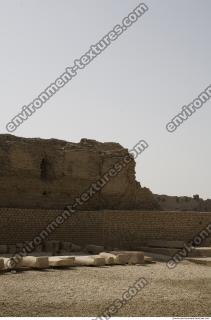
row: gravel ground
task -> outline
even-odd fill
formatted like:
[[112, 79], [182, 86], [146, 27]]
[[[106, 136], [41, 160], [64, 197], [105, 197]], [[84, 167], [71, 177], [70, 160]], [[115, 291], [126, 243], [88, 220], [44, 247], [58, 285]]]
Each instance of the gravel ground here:
[[119, 266], [95, 268], [96, 267], [84, 267], [68, 269], [52, 269], [45, 271], [26, 271], [15, 274], [8, 273], [0, 275], [0, 316], [99, 316], [116, 299], [121, 299], [123, 293], [137, 281], [141, 276], [148, 280], [149, 284], [119, 310], [114, 316], [196, 316], [211, 316], [211, 267], [199, 265], [186, 261], [181, 263], [173, 270], [169, 270], [164, 263], [159, 263], [142, 266]]

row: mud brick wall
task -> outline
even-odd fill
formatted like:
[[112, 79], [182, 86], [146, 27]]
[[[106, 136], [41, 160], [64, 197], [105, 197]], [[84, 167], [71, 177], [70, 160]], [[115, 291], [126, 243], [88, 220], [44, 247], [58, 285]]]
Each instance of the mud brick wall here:
[[[151, 210], [160, 208], [149, 189], [141, 187], [140, 183], [136, 181], [135, 174], [135, 160], [129, 154], [128, 150], [124, 148], [118, 143], [101, 143], [94, 140], [82, 139], [79, 143], [75, 143], [52, 139], [42, 139], [22, 138], [9, 135], [0, 135], [0, 207], [15, 208], [27, 208], [62, 209], [67, 205], [74, 203], [76, 198], [89, 189], [92, 184], [100, 183], [100, 191], [87, 201], [83, 203], [83, 210], [87, 210], [114, 209], [118, 210], [127, 209]], [[114, 167], [117, 162], [120, 169], [115, 176], [106, 181], [103, 177]], [[130, 161], [126, 166], [124, 162], [126, 156]]]
[[[166, 212], [150, 211], [146, 212], [140, 211], [97, 211], [77, 212], [71, 217], [53, 233], [52, 233], [48, 239], [64, 241], [70, 241], [76, 244], [84, 245], [87, 244], [96, 244], [114, 247], [134, 249], [143, 244], [147, 241], [156, 239], [165, 240], [182, 240], [187, 241], [191, 239], [211, 222], [211, 213], [189, 212]], [[51, 222], [63, 211], [59, 210], [21, 209], [10, 209], [0, 208], [0, 244], [13, 244], [31, 240], [41, 232]]]

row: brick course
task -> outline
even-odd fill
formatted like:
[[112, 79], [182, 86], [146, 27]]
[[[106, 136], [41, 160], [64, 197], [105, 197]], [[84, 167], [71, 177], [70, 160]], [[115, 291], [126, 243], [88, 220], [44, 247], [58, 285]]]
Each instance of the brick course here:
[[[89, 211], [77, 212], [72, 216], [54, 232], [50, 235], [49, 239], [64, 241], [69, 241], [81, 245], [92, 244], [109, 246], [113, 247], [134, 249], [150, 240], [175, 240], [188, 241], [198, 234], [201, 230], [211, 223], [211, 213], [207, 212], [186, 212], [130, 211], [125, 210], [119, 211], [108, 210], [104, 211]], [[0, 208], [0, 244], [14, 244], [26, 241], [30, 241], [42, 231], [51, 222], [63, 211], [59, 210], [22, 209]]]

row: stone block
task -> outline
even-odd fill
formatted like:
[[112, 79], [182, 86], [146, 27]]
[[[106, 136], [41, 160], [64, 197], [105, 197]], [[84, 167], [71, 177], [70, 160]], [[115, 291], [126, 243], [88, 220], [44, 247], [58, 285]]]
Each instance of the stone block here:
[[33, 268], [38, 269], [45, 269], [49, 267], [49, 264], [48, 257], [40, 257], [28, 256], [23, 258], [21, 262], [21, 267]]
[[151, 247], [168, 248], [183, 248], [185, 244], [185, 242], [183, 241], [176, 241], [160, 240], [149, 240], [151, 241], [147, 241], [146, 246]]
[[48, 258], [49, 262], [49, 265], [52, 267], [71, 267], [75, 265], [75, 257], [65, 257], [67, 258], [63, 257], [62, 257], [57, 256], [51, 257]]
[[101, 257], [85, 256], [75, 256], [75, 265], [78, 266], [104, 266], [106, 264], [105, 259]]

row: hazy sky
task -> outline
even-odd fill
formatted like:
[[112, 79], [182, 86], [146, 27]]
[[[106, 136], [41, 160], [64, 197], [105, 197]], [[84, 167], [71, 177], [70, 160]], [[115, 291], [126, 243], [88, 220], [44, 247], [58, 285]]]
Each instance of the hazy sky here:
[[[188, 195], [199, 194], [205, 198], [211, 197], [211, 157], [210, 138], [211, 100], [207, 103], [173, 133], [169, 133], [165, 128], [167, 122], [179, 112], [184, 104], [189, 104], [202, 91], [211, 84], [211, 0], [146, 0], [149, 11], [124, 33], [62, 89], [16, 131], [15, 135], [27, 137], [56, 138], [77, 142], [84, 137], [98, 140], [118, 142], [129, 149], [142, 139], [148, 141], [149, 147], [137, 160], [137, 178], [143, 186], [147, 186], [155, 193], [174, 195]], [[141, 2], [135, 0], [0, 0], [0, 46], [1, 116], [0, 124], [1, 133], [6, 133], [5, 125], [20, 111], [23, 105], [29, 104], [69, 66], [105, 35]]]

